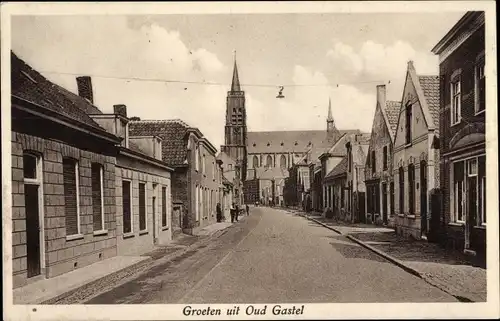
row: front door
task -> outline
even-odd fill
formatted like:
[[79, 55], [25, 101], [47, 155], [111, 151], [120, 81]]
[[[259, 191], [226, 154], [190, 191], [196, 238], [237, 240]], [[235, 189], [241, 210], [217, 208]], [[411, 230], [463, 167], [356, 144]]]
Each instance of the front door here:
[[25, 190], [25, 201], [26, 221], [27, 243], [27, 277], [30, 278], [41, 274], [40, 249], [40, 225], [39, 220], [40, 216], [39, 209], [39, 186], [32, 184], [25, 184], [24, 188]]
[[387, 188], [387, 183], [383, 183], [382, 186], [382, 199], [383, 205], [382, 207], [383, 223], [386, 224], [388, 223], [388, 215]]
[[421, 217], [421, 234], [427, 236], [428, 231], [427, 218], [427, 165], [425, 161], [423, 161], [420, 165], [420, 195], [421, 203], [420, 201], [421, 209], [420, 207]]

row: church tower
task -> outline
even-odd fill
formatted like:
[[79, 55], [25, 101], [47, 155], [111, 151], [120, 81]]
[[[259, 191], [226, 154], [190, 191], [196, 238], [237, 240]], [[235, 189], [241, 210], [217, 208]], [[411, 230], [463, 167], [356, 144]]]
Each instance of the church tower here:
[[340, 133], [336, 127], [335, 124], [332, 114], [331, 103], [331, 99], [329, 98], [328, 112], [327, 123], [327, 141], [332, 144], [336, 142], [339, 138], [340, 137]]
[[237, 66], [236, 55], [234, 59], [233, 76], [230, 91], [227, 92], [226, 106], [225, 139], [224, 144], [220, 149], [236, 161], [236, 177], [243, 182], [246, 178], [247, 164], [247, 129], [246, 120], [245, 93], [241, 89]]

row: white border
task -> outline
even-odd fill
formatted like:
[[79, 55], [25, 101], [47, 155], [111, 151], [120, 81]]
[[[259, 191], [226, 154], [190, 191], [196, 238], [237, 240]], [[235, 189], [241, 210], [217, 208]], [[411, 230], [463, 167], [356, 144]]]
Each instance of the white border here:
[[[1, 8], [2, 72], [2, 140], [9, 143], [11, 137], [10, 126], [10, 58], [10, 16], [20, 14], [59, 15], [79, 13], [88, 15], [119, 14], [199, 14], [260, 13], [295, 13], [328, 12], [346, 13], [367, 12], [426, 12], [449, 11], [486, 10], [486, 55], [488, 59], [488, 68], [486, 72], [488, 87], [486, 91], [488, 115], [486, 119], [487, 153], [487, 170], [490, 177], [498, 177], [497, 130], [497, 89], [495, 81], [497, 72], [496, 55], [496, 20], [495, 5], [493, 1], [389, 2], [372, 1], [368, 2], [316, 2], [270, 2], [257, 4], [252, 2], [228, 3], [147, 3], [4, 3]], [[279, 319], [302, 318], [318, 319], [361, 318], [463, 318], [484, 317], [495, 318], [499, 317], [498, 294], [498, 202], [487, 202], [489, 219], [487, 238], [488, 290], [488, 303], [410, 304], [397, 303], [335, 304], [306, 304], [306, 313], [302, 316], [254, 316], [253, 319]], [[105, 305], [93, 306], [89, 305], [69, 306], [12, 306], [11, 226], [11, 173], [10, 144], [4, 143], [2, 147], [2, 163], [2, 172], [3, 194], [2, 211], [4, 216], [3, 231], [4, 257], [4, 315], [13, 320], [31, 319], [50, 320], [56, 318], [60, 320], [93, 319], [151, 320], [156, 319], [185, 319], [182, 313], [183, 305], [157, 305], [152, 309], [146, 305], [123, 305], [119, 306]], [[488, 195], [494, 200], [498, 194], [498, 181], [490, 178], [487, 182]], [[230, 319], [226, 316], [201, 316], [188, 319]], [[222, 309], [234, 306], [228, 304], [216, 306]], [[243, 315], [232, 319], [245, 319]]]

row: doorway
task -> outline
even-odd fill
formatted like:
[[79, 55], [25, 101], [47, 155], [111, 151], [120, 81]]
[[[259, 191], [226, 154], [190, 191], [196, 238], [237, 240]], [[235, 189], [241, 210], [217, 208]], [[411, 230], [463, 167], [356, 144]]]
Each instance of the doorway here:
[[157, 219], [156, 200], [156, 196], [157, 184], [153, 184], [153, 188], [152, 205], [152, 211], [153, 231], [153, 241], [154, 245], [158, 244], [158, 233], [157, 229], [158, 225]]
[[427, 236], [428, 232], [428, 226], [427, 217], [428, 219], [427, 210], [427, 206], [428, 208], [427, 201], [427, 166], [426, 161], [421, 161], [420, 166], [420, 197], [421, 203], [420, 201], [421, 225], [421, 235]]
[[23, 156], [24, 190], [26, 222], [26, 244], [27, 266], [27, 277], [30, 278], [40, 275], [43, 266], [43, 234], [42, 177], [42, 167], [41, 158], [37, 155], [26, 152]]

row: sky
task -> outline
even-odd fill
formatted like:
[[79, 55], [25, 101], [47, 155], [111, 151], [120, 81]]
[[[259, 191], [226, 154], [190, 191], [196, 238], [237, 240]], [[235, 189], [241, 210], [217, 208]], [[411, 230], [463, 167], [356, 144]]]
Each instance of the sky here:
[[[12, 16], [12, 50], [20, 57], [50, 80], [76, 93], [76, 75], [92, 75], [95, 104], [104, 112], [111, 112], [114, 104], [127, 104], [128, 116], [137, 116], [143, 119], [181, 119], [200, 130], [218, 149], [223, 142], [227, 91], [230, 87], [235, 56], [237, 61], [240, 81], [246, 96], [247, 122], [249, 131], [325, 129], [329, 97], [332, 104], [332, 113], [338, 129], [357, 129], [370, 132], [375, 108], [375, 89], [377, 84], [386, 84], [388, 100], [401, 100], [407, 62], [412, 59], [418, 74], [438, 74], [438, 58], [430, 52], [433, 47], [462, 16], [464, 12], [441, 13], [352, 13], [284, 14], [139, 15], [129, 16], [108, 15], [80, 16]], [[283, 86], [284, 99], [276, 99], [279, 86]], [[145, 81], [137, 79], [156, 79], [169, 81]]]

